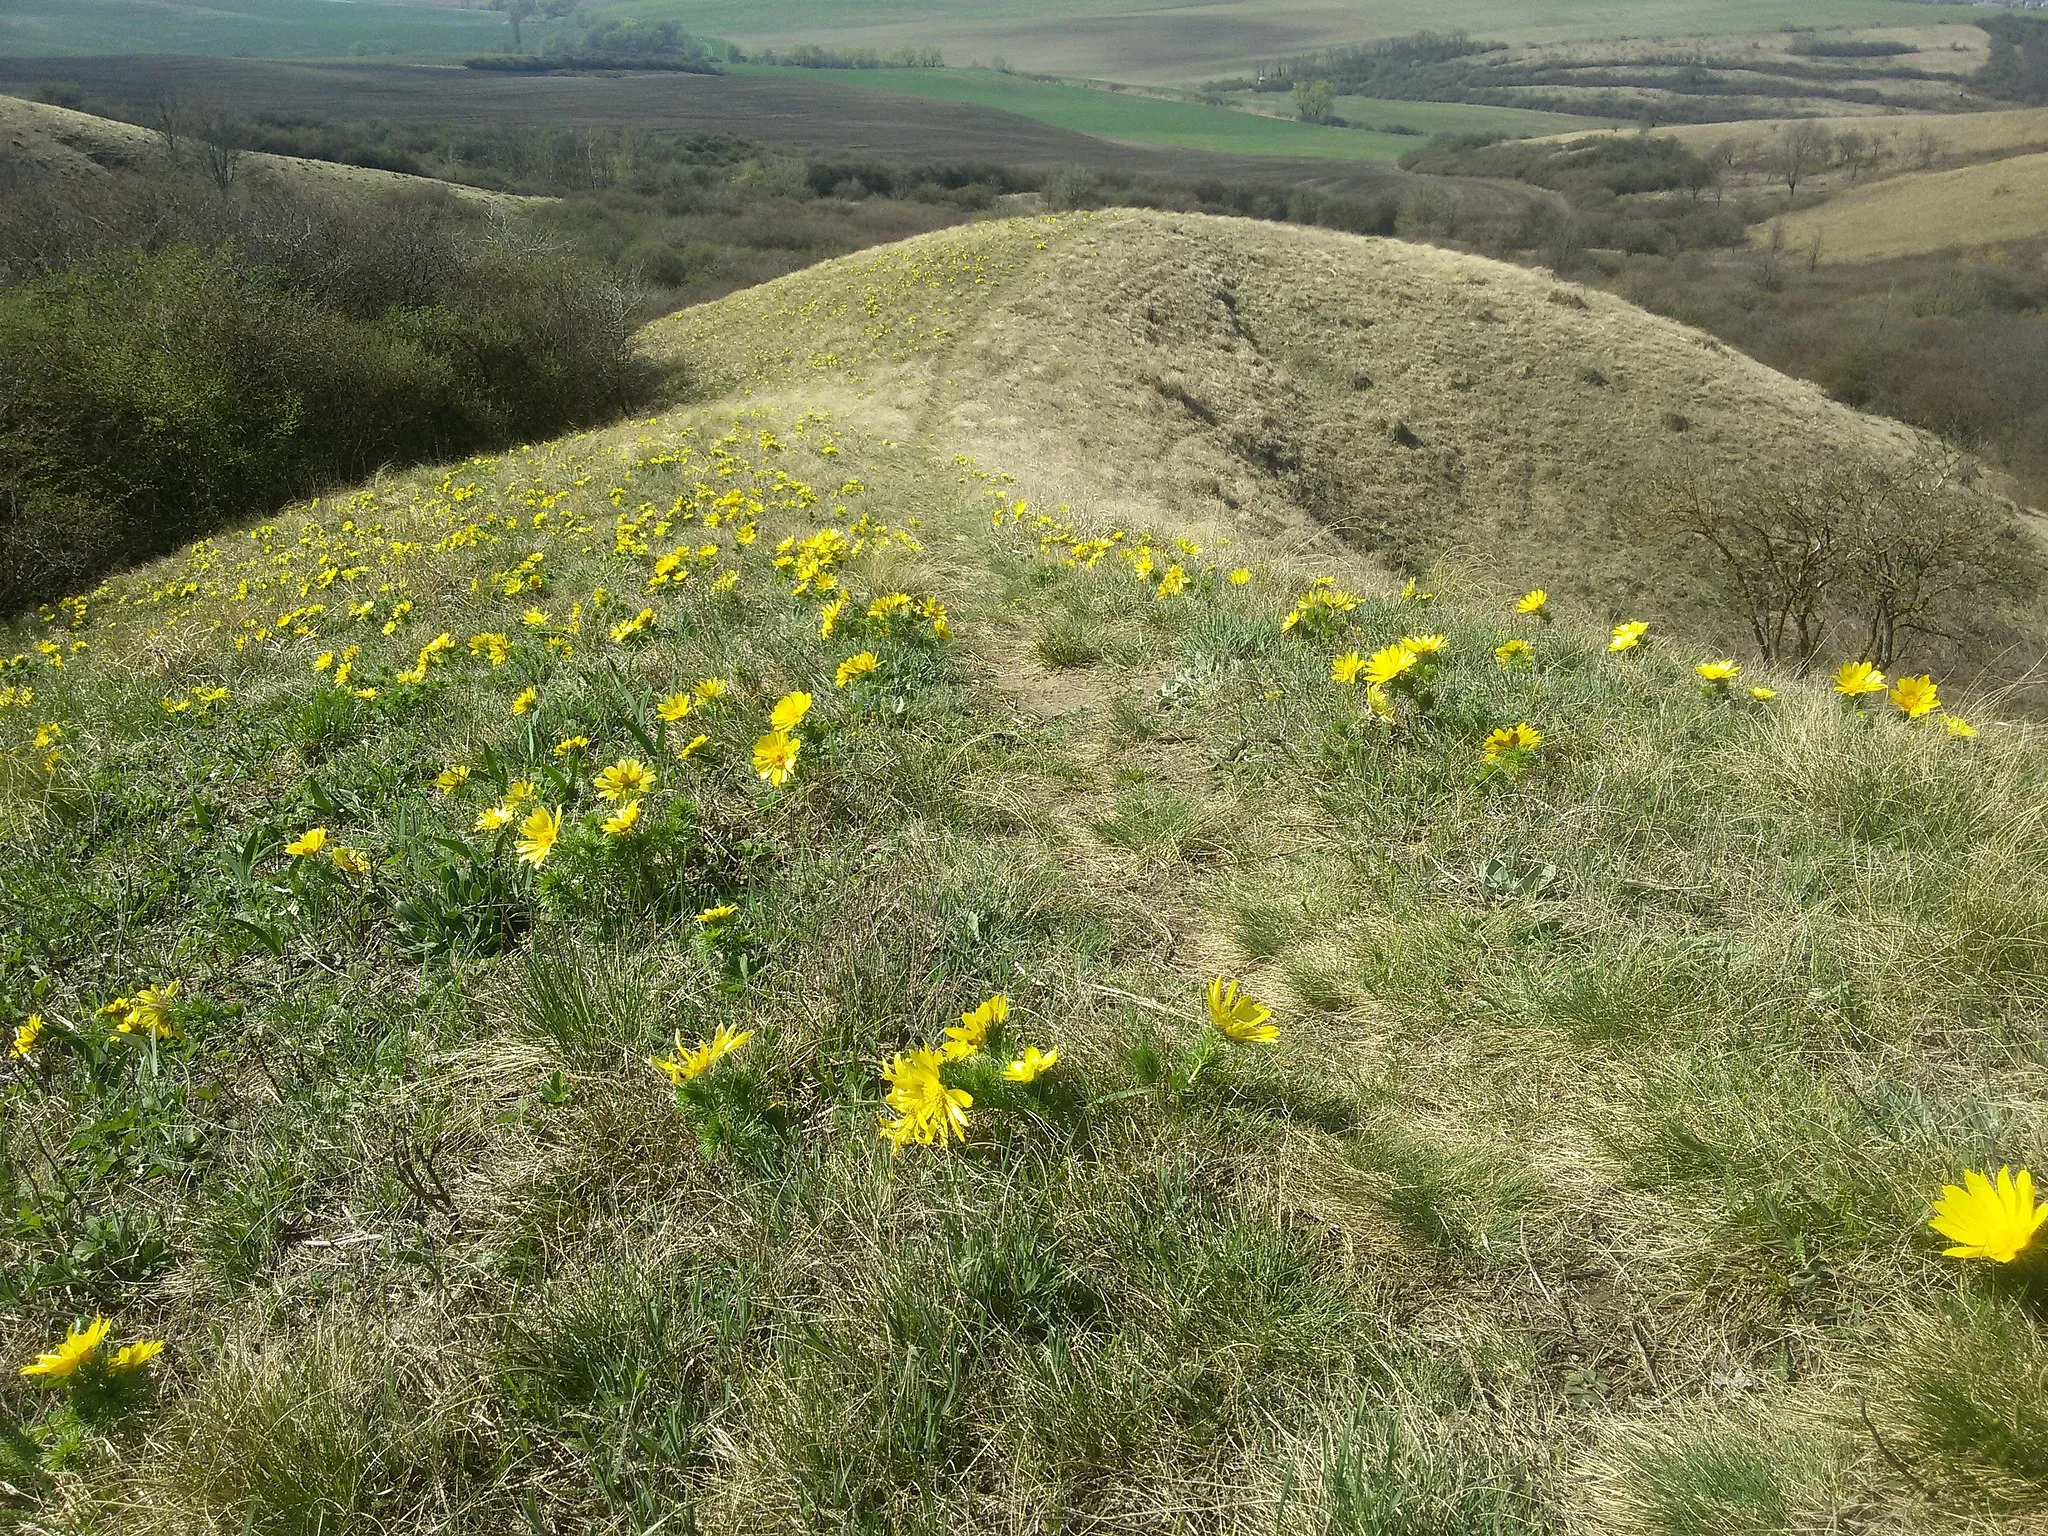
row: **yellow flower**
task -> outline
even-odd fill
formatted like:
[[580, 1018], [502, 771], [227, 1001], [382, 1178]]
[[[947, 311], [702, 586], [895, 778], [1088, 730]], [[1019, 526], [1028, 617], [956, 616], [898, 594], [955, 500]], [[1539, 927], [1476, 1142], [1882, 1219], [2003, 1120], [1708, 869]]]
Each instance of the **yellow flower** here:
[[1919, 719], [1941, 707], [1937, 694], [1937, 686], [1929, 675], [1901, 677], [1892, 688], [1889, 696], [1891, 703], [1910, 719]]
[[500, 666], [510, 657], [512, 646], [508, 636], [502, 633], [487, 632], [473, 635], [467, 643], [470, 655], [485, 657], [492, 667]]
[[1442, 651], [1447, 642], [1447, 637], [1441, 634], [1405, 636], [1399, 642], [1401, 647], [1418, 657], [1426, 657], [1433, 656]]
[[1510, 727], [1497, 729], [1491, 732], [1484, 743], [1484, 762], [1491, 764], [1499, 762], [1507, 755], [1533, 752], [1540, 746], [1542, 738], [1536, 728], [1525, 722]]
[[1526, 662], [1533, 657], [1533, 647], [1527, 639], [1513, 638], [1494, 648], [1494, 654], [1502, 666], [1512, 666]]
[[872, 651], [863, 651], [843, 660], [835, 672], [835, 687], [844, 688], [858, 678], [876, 671], [879, 665], [878, 657]]
[[435, 787], [445, 795], [451, 795], [466, 784], [471, 775], [471, 769], [466, 765], [456, 765], [443, 770], [435, 779]]
[[1867, 661], [1856, 661], [1843, 664], [1835, 673], [1833, 679], [1834, 690], [1840, 695], [1853, 698], [1884, 690], [1887, 684], [1886, 676]]
[[1526, 593], [1515, 603], [1515, 612], [1524, 615], [1535, 615], [1541, 613], [1547, 603], [1548, 595], [1546, 589], [1536, 588]]
[[1944, 1186], [1941, 1198], [1934, 1203], [1930, 1228], [1957, 1244], [1944, 1250], [1945, 1256], [2009, 1263], [2030, 1246], [2035, 1232], [2048, 1217], [2048, 1207], [2035, 1204], [2031, 1174], [2024, 1166], [2016, 1173], [2008, 1166], [2000, 1168], [1995, 1182], [1984, 1173], [1971, 1169], [1964, 1170], [1964, 1188]]
[[554, 746], [553, 753], [560, 758], [587, 748], [590, 744], [590, 738], [579, 735], [563, 739]]
[[688, 691], [678, 691], [661, 700], [656, 707], [656, 714], [662, 721], [671, 723], [682, 720], [695, 706], [696, 700], [695, 695]]
[[759, 776], [774, 786], [780, 787], [794, 774], [801, 743], [782, 731], [773, 731], [757, 739], [752, 754], [754, 767]]
[[677, 753], [679, 759], [687, 760], [708, 743], [709, 737], [704, 734], [698, 734], [680, 748]]
[[650, 608], [643, 608], [634, 616], [621, 622], [610, 630], [610, 637], [614, 643], [621, 643], [647, 629], [655, 620], [654, 611]]
[[907, 611], [911, 605], [912, 600], [908, 594], [899, 591], [878, 597], [871, 602], [865, 614], [870, 620], [885, 619], [899, 612]]
[[121, 1347], [107, 1364], [109, 1374], [123, 1374], [141, 1369], [149, 1365], [165, 1349], [164, 1341], [144, 1339]]
[[1649, 630], [1649, 624], [1644, 621], [1630, 621], [1617, 626], [1612, 630], [1607, 649], [1611, 652], [1622, 652], [1636, 647]]
[[1975, 727], [1965, 718], [1952, 713], [1944, 714], [1943, 724], [1949, 736], [1962, 739], [1972, 739], [1977, 737], [1978, 733]]
[[725, 696], [729, 691], [729, 686], [722, 678], [709, 677], [698, 681], [695, 690], [696, 699], [702, 704]]
[[1209, 982], [1206, 992], [1206, 1000], [1209, 1017], [1214, 1027], [1228, 1038], [1239, 1043], [1272, 1044], [1279, 1038], [1277, 1027], [1269, 1024], [1272, 1010], [1240, 990], [1239, 981], [1218, 977]]
[[1370, 658], [1361, 674], [1371, 686], [1383, 687], [1401, 677], [1416, 665], [1419, 659], [1417, 653], [1400, 644], [1381, 649]]
[[1332, 681], [1342, 684], [1353, 684], [1366, 664], [1364, 659], [1356, 650], [1340, 654], [1332, 660]]
[[615, 839], [622, 838], [631, 833], [640, 817], [642, 802], [636, 799], [628, 801], [602, 822], [602, 830], [606, 835]]
[[594, 784], [600, 796], [610, 802], [639, 798], [652, 791], [656, 783], [656, 776], [651, 767], [637, 759], [630, 758], [617, 761], [601, 771], [594, 777]]
[[847, 597], [842, 593], [839, 597], [821, 607], [819, 619], [819, 633], [822, 638], [829, 638], [834, 634], [838, 620], [847, 603]]
[[964, 1060], [985, 1046], [991, 1028], [1007, 1019], [1008, 1005], [1006, 994], [997, 994], [984, 1001], [973, 1011], [961, 1014], [961, 1024], [944, 1029], [944, 1042], [939, 1049], [940, 1057], [949, 1062]]
[[529, 686], [516, 696], [511, 705], [511, 712], [516, 716], [523, 716], [533, 711], [537, 703], [537, 689]]
[[110, 1321], [103, 1316], [96, 1316], [84, 1330], [70, 1329], [64, 1341], [54, 1349], [40, 1355], [35, 1362], [21, 1369], [22, 1377], [43, 1377], [54, 1380], [68, 1378], [93, 1357], [111, 1327]]
[[368, 875], [371, 867], [368, 857], [360, 851], [346, 846], [339, 846], [331, 850], [329, 857], [335, 868], [345, 875], [359, 879]]
[[1027, 1046], [1019, 1057], [1014, 1059], [1004, 1067], [1002, 1075], [1005, 1080], [1025, 1084], [1032, 1082], [1055, 1065], [1060, 1057], [1057, 1048], [1042, 1052], [1036, 1046]]
[[1749, 688], [1749, 696], [1754, 700], [1760, 702], [1767, 702], [1776, 697], [1776, 691], [1768, 686], [1759, 685]]
[[27, 1060], [31, 1055], [34, 1047], [46, 1024], [40, 1014], [32, 1013], [14, 1032], [10, 1054], [13, 1058]]
[[1711, 685], [1724, 686], [1740, 672], [1740, 664], [1731, 658], [1697, 664], [1695, 668], [1696, 674], [1704, 681]]
[[300, 858], [317, 856], [325, 847], [329, 835], [324, 827], [316, 826], [304, 832], [300, 837], [286, 845], [284, 851], [289, 855]]
[[537, 791], [533, 781], [526, 779], [511, 781], [504, 792], [503, 803], [509, 807], [516, 808], [535, 798]]
[[1252, 571], [1248, 568], [1241, 567], [1233, 570], [1229, 573], [1228, 579], [1231, 585], [1241, 587], [1248, 585], [1252, 578]]
[[1161, 600], [1181, 594], [1188, 586], [1188, 577], [1179, 563], [1172, 563], [1163, 575], [1157, 589], [1157, 598]]
[[64, 726], [60, 723], [53, 722], [39, 725], [33, 741], [33, 747], [37, 749], [47, 748], [61, 741], [64, 735]]
[[1426, 602], [1434, 601], [1435, 593], [1421, 590], [1416, 579], [1410, 577], [1405, 584], [1400, 594], [1401, 599], [1405, 601]]
[[771, 728], [777, 732], [787, 732], [795, 728], [807, 716], [812, 704], [812, 695], [799, 691], [787, 694], [778, 701], [771, 714]]
[[510, 824], [517, 818], [516, 808], [503, 804], [487, 808], [480, 813], [475, 823], [475, 830], [481, 832], [492, 832], [497, 831]]
[[335, 665], [335, 654], [331, 651], [321, 652], [311, 665], [316, 672], [325, 672]]
[[897, 1114], [896, 1121], [882, 1123], [881, 1133], [899, 1153], [905, 1144], [914, 1141], [921, 1145], [944, 1144], [949, 1137], [964, 1141], [967, 1124], [966, 1110], [972, 1106], [972, 1096], [967, 1091], [947, 1087], [939, 1073], [945, 1059], [936, 1052], [921, 1050], [896, 1056], [881, 1072], [889, 1087], [887, 1102]]
[[698, 924], [708, 927], [715, 927], [738, 913], [737, 904], [724, 904], [700, 910], [695, 919]]
[[672, 1052], [668, 1055], [647, 1058], [649, 1064], [669, 1078], [672, 1084], [678, 1086], [699, 1076], [721, 1059], [747, 1043], [753, 1036], [753, 1031], [735, 1032], [729, 1025], [719, 1025], [709, 1040], [701, 1040], [695, 1048], [685, 1049], [680, 1031], [676, 1032]]
[[174, 981], [159, 987], [145, 988], [136, 995], [116, 1026], [118, 1032], [125, 1034], [147, 1034], [157, 1039], [168, 1040], [177, 1038], [177, 1027], [169, 1016], [170, 1008], [181, 984]]
[[550, 615], [544, 611], [534, 608], [530, 608], [522, 614], [522, 623], [526, 626], [532, 628], [545, 628], [550, 622]]
[[518, 861], [537, 867], [544, 863], [551, 853], [559, 837], [561, 824], [559, 815], [540, 805], [534, 809], [521, 826], [515, 849]]

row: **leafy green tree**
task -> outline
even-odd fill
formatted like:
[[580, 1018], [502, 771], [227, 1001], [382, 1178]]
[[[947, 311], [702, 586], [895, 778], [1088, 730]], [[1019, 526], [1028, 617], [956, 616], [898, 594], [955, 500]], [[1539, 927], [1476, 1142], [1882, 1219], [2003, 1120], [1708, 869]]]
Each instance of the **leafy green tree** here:
[[1316, 123], [1327, 123], [1334, 117], [1335, 88], [1327, 79], [1312, 82], [1302, 81], [1294, 84], [1292, 98], [1300, 120]]

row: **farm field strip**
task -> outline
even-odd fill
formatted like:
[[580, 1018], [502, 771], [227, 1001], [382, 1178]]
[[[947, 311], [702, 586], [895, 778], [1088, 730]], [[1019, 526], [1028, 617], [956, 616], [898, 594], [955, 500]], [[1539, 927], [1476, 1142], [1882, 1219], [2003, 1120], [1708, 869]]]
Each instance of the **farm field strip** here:
[[[1415, 146], [1411, 136], [1329, 127], [1200, 104], [1029, 79], [987, 69], [946, 69], [834, 70], [834, 82], [868, 90], [960, 102], [1011, 113], [1072, 131], [1102, 138], [1222, 153], [1284, 155], [1303, 158], [1393, 159]], [[818, 72], [775, 69], [758, 72], [781, 77]]]

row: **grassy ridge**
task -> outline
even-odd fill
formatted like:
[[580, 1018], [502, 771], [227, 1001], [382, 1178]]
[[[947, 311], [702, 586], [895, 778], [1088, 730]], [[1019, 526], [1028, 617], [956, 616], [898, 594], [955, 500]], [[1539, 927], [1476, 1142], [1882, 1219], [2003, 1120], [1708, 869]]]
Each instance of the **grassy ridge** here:
[[[32, 1517], [128, 1531], [611, 1528], [999, 1531], [1034, 1525], [1320, 1532], [1759, 1531], [2028, 1519], [2048, 1500], [2037, 1444], [2048, 1338], [2034, 1272], [1943, 1260], [1925, 1203], [1960, 1165], [2039, 1157], [2045, 756], [2034, 733], [1985, 720], [1977, 741], [1781, 678], [1772, 700], [1702, 685], [1690, 649], [1660, 631], [1624, 653], [1573, 613], [1546, 623], [1472, 596], [1342, 592], [1287, 556], [1095, 521], [926, 433], [807, 410], [800, 388], [382, 481], [107, 585], [21, 637], [6, 713], [0, 1022], [47, 1021], [7, 1070], [4, 1349], [24, 1362], [92, 1313], [169, 1348], [142, 1371], [7, 1382], [6, 1479]], [[941, 365], [963, 316], [1077, 227], [1015, 222], [862, 264], [871, 355]], [[943, 1079], [970, 1096], [964, 1144], [887, 1149], [883, 1066], [999, 993], [1009, 1017]], [[1332, 660], [1439, 633], [1381, 718]], [[1275, 1043], [1235, 1043], [1210, 1025], [1202, 988], [1223, 974], [1274, 1006]], [[610, 835], [598, 770], [622, 757], [653, 768], [635, 827]], [[771, 786], [755, 748], [794, 691], [809, 694], [794, 774]], [[752, 1036], [677, 1088], [645, 1059], [724, 1028]], [[1534, 753], [1488, 765], [1488, 733], [1527, 720], [1544, 735]], [[1061, 1053], [1035, 1082], [1001, 1070], [1027, 1044]], [[509, 827], [473, 830], [522, 780], [535, 786]], [[565, 831], [541, 852], [532, 805], [561, 809]]]

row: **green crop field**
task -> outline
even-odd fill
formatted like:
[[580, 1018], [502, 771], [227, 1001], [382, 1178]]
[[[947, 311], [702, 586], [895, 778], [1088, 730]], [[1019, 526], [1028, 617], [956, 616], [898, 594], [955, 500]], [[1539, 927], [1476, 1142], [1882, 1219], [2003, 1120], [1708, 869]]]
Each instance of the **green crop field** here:
[[[1111, 139], [1210, 152], [1330, 159], [1393, 159], [1416, 145], [1411, 136], [1326, 127], [1190, 102], [1034, 80], [987, 69], [837, 70], [828, 75], [835, 83], [902, 94], [958, 101], [1005, 111], [1073, 131]], [[765, 73], [816, 76], [817, 71], [761, 70]], [[1530, 131], [1555, 132], [1556, 125]]]
[[280, 58], [400, 57], [425, 60], [454, 59], [499, 47], [510, 38], [505, 18], [493, 13], [421, 6], [338, 3], [333, 0], [212, 0], [204, 6], [157, 0], [9, 0], [0, 6], [0, 55], [34, 56], [163, 53]]

